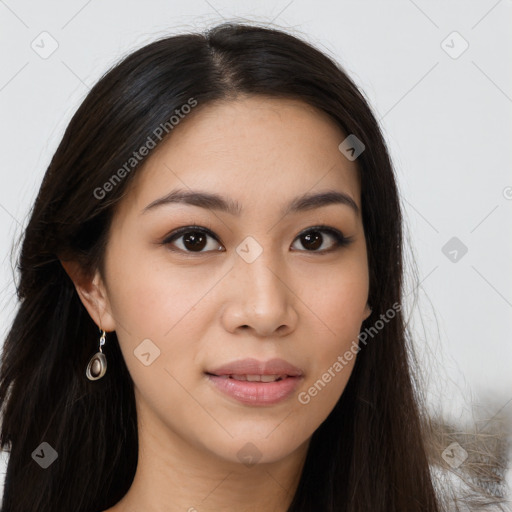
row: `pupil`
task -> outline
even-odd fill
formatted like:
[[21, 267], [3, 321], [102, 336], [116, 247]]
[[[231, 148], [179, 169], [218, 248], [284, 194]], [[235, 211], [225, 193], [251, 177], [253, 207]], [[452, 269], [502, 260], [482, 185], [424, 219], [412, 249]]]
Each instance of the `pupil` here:
[[[197, 232], [192, 232], [184, 236], [184, 243], [186, 247], [193, 250], [195, 249], [199, 250], [199, 251], [203, 249], [205, 245], [205, 240], [206, 238], [203, 233]], [[189, 244], [192, 247], [188, 247]]]
[[308, 248], [307, 245], [309, 243], [311, 244], [309, 248], [312, 249], [316, 249], [321, 246], [322, 240], [322, 236], [317, 232], [311, 232], [303, 236], [303, 240], [307, 241], [306, 242], [305, 247]]

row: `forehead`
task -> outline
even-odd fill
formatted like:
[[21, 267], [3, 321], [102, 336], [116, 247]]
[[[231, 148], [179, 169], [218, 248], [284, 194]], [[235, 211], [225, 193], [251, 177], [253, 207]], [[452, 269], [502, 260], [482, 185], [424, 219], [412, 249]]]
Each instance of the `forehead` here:
[[234, 199], [245, 208], [267, 207], [316, 189], [336, 189], [349, 194], [360, 208], [360, 189], [357, 163], [347, 160], [337, 147], [347, 136], [326, 113], [298, 100], [251, 96], [228, 101], [217, 102], [198, 107], [175, 127], [169, 137], [150, 154], [132, 182], [124, 202], [140, 209], [172, 189], [199, 189], [218, 193]]

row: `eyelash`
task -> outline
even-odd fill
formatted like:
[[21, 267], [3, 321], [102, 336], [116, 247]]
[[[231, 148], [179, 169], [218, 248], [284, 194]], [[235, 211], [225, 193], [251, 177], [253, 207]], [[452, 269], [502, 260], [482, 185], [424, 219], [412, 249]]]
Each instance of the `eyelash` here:
[[[346, 237], [338, 230], [326, 225], [318, 225], [306, 229], [297, 235], [296, 239], [311, 232], [317, 232], [326, 233], [334, 238], [335, 242], [333, 248], [319, 251], [317, 250], [299, 250], [299, 252], [303, 252], [322, 255], [324, 254], [333, 252], [342, 248], [346, 247], [352, 243], [354, 237]], [[178, 239], [184, 235], [192, 232], [205, 234], [216, 240], [220, 244], [219, 240], [210, 229], [195, 225], [186, 226], [173, 231], [162, 241], [162, 245], [169, 245], [174, 241]], [[171, 249], [172, 251], [184, 253], [193, 255], [198, 254], [217, 252], [221, 251], [185, 251], [181, 249]]]

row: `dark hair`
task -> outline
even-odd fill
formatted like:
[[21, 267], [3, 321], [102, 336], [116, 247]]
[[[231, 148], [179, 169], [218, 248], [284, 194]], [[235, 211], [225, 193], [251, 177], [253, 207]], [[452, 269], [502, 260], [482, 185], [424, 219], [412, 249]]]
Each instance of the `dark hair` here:
[[[117, 203], [122, 199], [131, 180], [144, 165], [135, 165], [99, 200], [95, 194], [132, 156], [180, 107], [194, 99], [200, 106], [245, 95], [298, 99], [327, 113], [347, 135], [354, 134], [366, 147], [356, 161], [361, 182], [361, 201], [370, 276], [369, 302], [374, 310], [362, 326], [369, 327], [394, 304], [402, 304], [402, 220], [399, 198], [389, 154], [377, 122], [365, 98], [339, 65], [304, 41], [278, 30], [248, 25], [226, 23], [201, 34], [185, 34], [161, 39], [135, 51], [106, 73], [92, 89], [71, 120], [45, 174], [24, 235], [18, 266], [21, 275], [17, 289], [20, 305], [4, 345], [0, 376], [1, 446], [10, 450], [2, 507], [3, 512], [101, 511], [115, 505], [129, 489], [135, 473], [138, 454], [137, 422], [133, 385], [114, 332], [104, 349], [110, 366], [105, 378], [91, 383], [85, 376], [85, 367], [97, 348], [98, 331], [59, 260], [72, 259], [79, 262], [86, 276], [102, 266], [108, 231]], [[335, 408], [313, 435], [300, 482], [288, 512], [440, 511], [430, 472], [425, 437], [427, 432], [411, 366], [408, 336], [402, 311], [397, 311], [392, 321], [359, 353], [351, 377]], [[32, 452], [45, 440], [58, 452], [59, 462], [46, 471], [32, 460]]]

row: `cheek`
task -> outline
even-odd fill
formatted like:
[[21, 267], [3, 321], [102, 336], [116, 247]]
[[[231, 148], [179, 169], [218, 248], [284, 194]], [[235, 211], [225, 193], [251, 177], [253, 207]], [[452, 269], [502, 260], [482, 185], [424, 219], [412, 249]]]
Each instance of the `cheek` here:
[[314, 350], [308, 349], [310, 370], [307, 378], [297, 393], [296, 399], [301, 417], [305, 423], [306, 430], [313, 432], [327, 418], [334, 408], [342, 395], [355, 365], [358, 350], [357, 337], [359, 330], [358, 324], [353, 321], [351, 325], [334, 325], [337, 330], [337, 336], [333, 337], [330, 333], [321, 337], [317, 337], [315, 341]]
[[110, 278], [109, 289], [110, 304], [116, 321], [133, 337], [166, 337], [178, 322], [183, 326], [181, 322], [195, 307], [211, 286], [211, 275], [204, 274], [199, 267], [187, 268], [172, 264], [166, 257], [165, 251], [129, 250], [125, 252], [114, 249], [110, 256], [109, 274]]
[[363, 259], [354, 258], [350, 261], [345, 261], [329, 269], [322, 269], [309, 276], [311, 281], [302, 288], [300, 295], [312, 315], [316, 316], [319, 321], [320, 328], [324, 329], [335, 339], [344, 338], [346, 333], [359, 329], [364, 318], [364, 312], [368, 297], [369, 279], [367, 267]]
[[156, 257], [131, 249], [123, 251], [114, 247], [107, 261], [109, 280], [109, 301], [116, 324], [121, 350], [130, 373], [138, 388], [144, 389], [144, 393], [158, 402], [158, 394], [164, 388], [169, 394], [181, 392], [170, 374], [174, 375], [182, 382], [189, 378], [187, 370], [196, 359], [199, 349], [198, 342], [202, 337], [204, 326], [213, 321], [203, 307], [207, 300], [205, 296], [215, 282], [215, 277], [198, 266], [187, 268], [169, 263], [164, 251], [159, 251]]
[[355, 258], [353, 264], [334, 269], [322, 281], [322, 286], [316, 287], [314, 292], [305, 295], [310, 317], [314, 319], [314, 327], [309, 334], [313, 343], [308, 347], [304, 347], [305, 354], [308, 354], [311, 371], [303, 389], [306, 393], [305, 401], [311, 400], [312, 409], [320, 408], [325, 413], [333, 407], [342, 393], [353, 369], [359, 349], [359, 342], [358, 338], [362, 325], [368, 290], [368, 268]]

